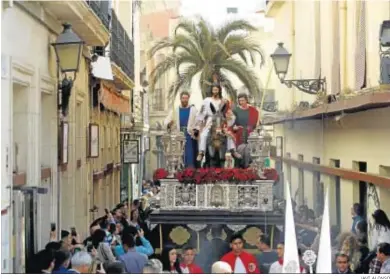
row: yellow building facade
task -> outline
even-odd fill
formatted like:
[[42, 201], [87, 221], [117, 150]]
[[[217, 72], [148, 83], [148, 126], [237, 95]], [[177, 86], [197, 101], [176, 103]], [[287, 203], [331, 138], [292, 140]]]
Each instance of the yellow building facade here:
[[[387, 144], [390, 134], [390, 125], [387, 120], [390, 116], [390, 88], [379, 84], [380, 77], [379, 42], [379, 28], [383, 20], [388, 20], [390, 16], [390, 3], [385, 1], [267, 1], [266, 16], [274, 19], [273, 42], [284, 42], [284, 46], [292, 55], [286, 79], [303, 79], [326, 78], [326, 96], [306, 94], [294, 87], [290, 89], [280, 82], [276, 74], [272, 72], [269, 86], [274, 89], [279, 106], [279, 115], [265, 121], [266, 124], [273, 125], [280, 156], [273, 155], [275, 165], [281, 165], [284, 179], [290, 181], [292, 193], [299, 205], [305, 205], [322, 215], [325, 188], [329, 187], [331, 224], [340, 226], [343, 232], [351, 229], [351, 208], [354, 202], [363, 203], [368, 220], [375, 209], [380, 208], [390, 215], [390, 206], [386, 201], [390, 199], [390, 149]], [[272, 71], [272, 63], [267, 63], [268, 71]]]

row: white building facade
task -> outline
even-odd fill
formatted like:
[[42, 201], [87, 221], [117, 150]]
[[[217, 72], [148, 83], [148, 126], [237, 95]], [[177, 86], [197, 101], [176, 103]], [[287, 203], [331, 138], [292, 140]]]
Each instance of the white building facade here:
[[[1, 124], [2, 129], [1, 152], [3, 158], [1, 167], [2, 179], [2, 272], [18, 272], [24, 265], [23, 259], [25, 254], [41, 248], [49, 241], [50, 223], [57, 218], [57, 209], [56, 205], [57, 193], [57, 98], [56, 80], [50, 76], [50, 67], [55, 66], [54, 53], [49, 47], [51, 42], [56, 38], [55, 32], [61, 31], [61, 25], [53, 19], [50, 23], [51, 30], [46, 26], [35, 19], [19, 6], [14, 4], [7, 2], [3, 2], [2, 13], [2, 39]], [[30, 236], [24, 246], [24, 235]], [[32, 251], [24, 251], [26, 246]], [[46, 22], [51, 21], [49, 16]], [[14, 236], [14, 242], [10, 241]]]

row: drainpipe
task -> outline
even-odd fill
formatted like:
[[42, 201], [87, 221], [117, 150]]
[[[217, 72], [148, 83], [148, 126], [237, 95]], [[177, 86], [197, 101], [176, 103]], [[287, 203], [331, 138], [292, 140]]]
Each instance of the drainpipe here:
[[348, 42], [347, 37], [348, 39], [347, 18], [347, 0], [344, 0], [341, 7], [342, 13], [343, 34], [344, 35], [340, 36], [340, 41], [342, 37], [343, 39], [343, 45], [342, 54], [343, 78], [342, 83], [343, 81], [343, 85], [342, 87], [346, 88], [348, 84], [348, 80], [347, 61], [347, 50]]
[[[292, 53], [292, 66], [293, 64], [292, 71], [292, 79], [295, 79], [296, 77], [296, 69], [295, 64], [296, 60], [295, 45], [295, 1], [291, 1], [291, 33]], [[296, 91], [294, 87], [292, 89], [293, 96], [292, 103], [295, 104], [296, 100]]]

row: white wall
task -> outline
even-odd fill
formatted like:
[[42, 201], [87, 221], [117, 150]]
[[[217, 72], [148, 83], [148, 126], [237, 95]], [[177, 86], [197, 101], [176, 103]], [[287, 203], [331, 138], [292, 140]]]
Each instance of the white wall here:
[[[56, 83], [49, 73], [49, 61], [50, 35], [47, 29], [15, 5], [12, 7], [2, 11], [2, 64], [7, 66], [8, 70], [2, 77], [2, 132], [2, 151], [9, 151], [9, 170], [2, 168], [2, 179], [7, 183], [2, 183], [2, 187], [12, 184], [12, 177], [13, 161], [15, 157], [13, 143], [17, 142], [19, 147], [17, 158], [19, 172], [26, 172], [27, 178], [26, 185], [30, 186], [49, 187], [49, 195], [38, 199], [38, 232], [38, 250], [45, 245], [46, 237], [50, 228], [50, 222], [55, 221], [57, 214], [57, 206], [53, 199], [56, 189], [57, 164], [56, 160], [57, 152], [57, 131], [54, 119], [56, 119]], [[51, 167], [51, 177], [48, 182], [41, 183], [41, 166]], [[13, 226], [9, 222], [8, 229]], [[45, 218], [40, 218], [43, 213]]]

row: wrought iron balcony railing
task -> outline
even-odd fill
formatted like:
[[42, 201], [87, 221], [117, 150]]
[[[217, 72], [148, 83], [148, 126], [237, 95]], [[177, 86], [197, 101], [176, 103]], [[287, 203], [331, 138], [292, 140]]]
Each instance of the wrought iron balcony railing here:
[[134, 81], [134, 44], [130, 39], [126, 31], [122, 25], [119, 21], [114, 11], [112, 11], [111, 30], [110, 59], [118, 66]]
[[103, 0], [104, 1], [99, 1], [85, 0], [94, 12], [100, 19], [105, 27], [106, 27], [108, 31], [110, 27], [111, 13], [111, 0], [107, 1]]

